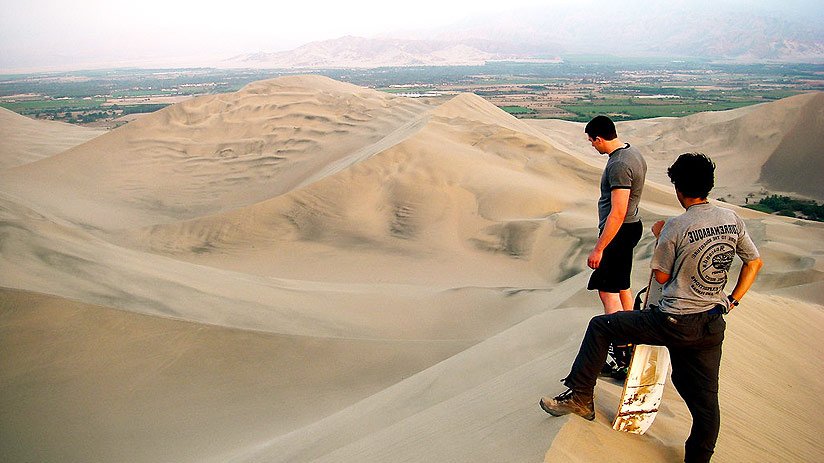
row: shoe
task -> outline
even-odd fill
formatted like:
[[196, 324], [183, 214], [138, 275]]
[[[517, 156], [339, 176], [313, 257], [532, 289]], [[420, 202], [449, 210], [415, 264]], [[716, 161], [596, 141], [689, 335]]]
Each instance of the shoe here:
[[628, 373], [628, 367], [616, 367], [610, 372], [609, 376], [614, 379], [620, 381], [625, 381]]
[[587, 394], [574, 391], [570, 389], [552, 399], [545, 397], [541, 399], [539, 403], [542, 409], [553, 416], [561, 416], [572, 413], [580, 416], [587, 420], [591, 421], [595, 419], [594, 400], [593, 394]]
[[614, 369], [618, 367], [617, 366], [614, 362], [608, 360], [602, 367], [600, 372], [600, 376], [609, 377], [611, 377]]

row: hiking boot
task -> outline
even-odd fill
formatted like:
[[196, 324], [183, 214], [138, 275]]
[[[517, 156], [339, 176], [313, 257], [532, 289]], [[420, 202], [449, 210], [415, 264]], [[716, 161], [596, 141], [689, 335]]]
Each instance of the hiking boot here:
[[574, 391], [570, 389], [552, 399], [545, 397], [541, 399], [539, 403], [542, 409], [553, 416], [561, 416], [572, 413], [576, 414], [587, 420], [591, 421], [595, 419], [595, 413], [593, 399], [593, 395]]

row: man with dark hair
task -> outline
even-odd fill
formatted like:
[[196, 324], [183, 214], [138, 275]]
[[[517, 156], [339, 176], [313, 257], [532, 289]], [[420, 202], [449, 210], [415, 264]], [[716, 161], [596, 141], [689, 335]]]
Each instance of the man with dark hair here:
[[[715, 165], [705, 154], [687, 153], [680, 156], [668, 170], [668, 174], [675, 187], [676, 195], [685, 212], [679, 216], [653, 225], [652, 231], [659, 239], [651, 264], [656, 280], [662, 284], [662, 298], [657, 308], [641, 311], [625, 311], [594, 317], [590, 322], [580, 349], [569, 374], [563, 381], [569, 390], [553, 398], [541, 398], [540, 405], [546, 412], [556, 416], [574, 413], [592, 421], [595, 417], [593, 392], [599, 370], [604, 361], [610, 341], [622, 340], [634, 343], [666, 346], [670, 352], [673, 383], [689, 409], [693, 420], [690, 435], [685, 444], [685, 463], [708, 462], [713, 454], [720, 426], [718, 395], [718, 381], [725, 322], [722, 314], [737, 306], [754, 281], [762, 265], [762, 261], [740, 217], [733, 211], [710, 204], [706, 197], [713, 186]], [[723, 292], [731, 265], [736, 254], [744, 261], [733, 291], [726, 298]]]
[[585, 131], [592, 146], [601, 154], [609, 154], [600, 185], [600, 197], [598, 202], [599, 224], [599, 237], [587, 260], [587, 265], [594, 270], [588, 285], [588, 290], [597, 290], [606, 314], [624, 310], [632, 310], [633, 299], [630, 289], [630, 277], [632, 265], [633, 250], [640, 239], [643, 230], [638, 207], [644, 184], [647, 166], [638, 149], [618, 139], [613, 121], [608, 116], [597, 116], [586, 125]]

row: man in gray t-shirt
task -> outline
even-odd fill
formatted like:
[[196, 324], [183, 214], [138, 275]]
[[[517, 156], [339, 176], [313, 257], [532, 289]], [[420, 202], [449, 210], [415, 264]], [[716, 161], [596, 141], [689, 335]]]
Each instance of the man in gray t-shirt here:
[[643, 229], [638, 207], [644, 185], [647, 166], [639, 150], [618, 139], [614, 123], [607, 116], [597, 116], [586, 125], [585, 132], [591, 144], [598, 152], [609, 156], [600, 183], [600, 197], [598, 201], [599, 237], [587, 260], [587, 265], [594, 270], [587, 286], [588, 290], [596, 290], [607, 314], [622, 310], [632, 310], [633, 302], [630, 285], [633, 251], [641, 237]]
[[646, 163], [639, 150], [635, 147], [619, 141], [620, 147], [609, 153], [609, 157], [600, 181], [600, 195], [598, 203], [599, 231], [603, 231], [612, 208], [612, 191], [616, 189], [627, 189], [629, 192], [625, 215], [622, 223], [632, 223], [640, 221], [639, 203], [643, 190], [647, 168]]
[[[673, 383], [689, 409], [693, 420], [690, 435], [685, 444], [685, 463], [705, 463], [710, 461], [720, 429], [720, 414], [718, 402], [719, 371], [725, 327], [724, 312], [735, 307], [751, 286], [762, 265], [758, 252], [747, 232], [743, 222], [734, 211], [708, 204], [707, 196], [714, 184], [714, 163], [704, 154], [688, 153], [680, 156], [668, 171], [680, 203], [686, 211], [678, 217], [656, 223], [651, 230], [660, 239], [652, 260], [654, 276], [663, 286], [663, 300], [654, 310], [624, 311], [593, 317], [570, 372], [563, 382], [570, 389], [554, 398], [542, 398], [539, 403], [542, 409], [555, 416], [574, 413], [590, 420], [595, 418], [593, 390], [611, 342], [622, 341], [630, 343], [666, 346], [670, 352]], [[732, 292], [726, 298], [723, 292], [735, 254], [744, 262]]]
[[659, 308], [664, 312], [681, 315], [704, 312], [712, 309], [719, 304], [729, 307], [730, 301], [722, 294], [727, 282], [727, 275], [736, 254], [746, 263], [758, 258], [759, 254], [740, 217], [735, 212], [702, 201], [689, 206], [683, 214], [655, 227], [662, 228], [652, 262], [652, 268], [659, 274], [672, 275], [662, 287], [662, 297]]

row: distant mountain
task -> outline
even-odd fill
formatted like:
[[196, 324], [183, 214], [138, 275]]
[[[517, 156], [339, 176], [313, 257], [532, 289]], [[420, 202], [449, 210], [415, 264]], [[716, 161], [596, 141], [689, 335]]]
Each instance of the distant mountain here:
[[794, 11], [768, 10], [755, 4], [743, 8], [720, 0], [711, 3], [705, 0], [660, 2], [643, 0], [618, 4], [601, 0], [582, 0], [574, 5], [559, 3], [528, 8], [516, 9], [494, 15], [474, 17], [445, 29], [422, 31], [423, 36], [443, 40], [465, 40], [469, 38], [491, 38], [512, 43], [529, 43], [531, 48], [543, 45], [565, 53], [604, 53], [622, 56], [650, 56], [695, 57], [747, 61], [824, 62], [824, 22], [814, 19], [822, 17], [821, 6], [810, 10], [806, 16]]
[[517, 9], [491, 15], [479, 15], [449, 26], [394, 34], [376, 38], [348, 37], [310, 43], [290, 51], [241, 55], [226, 61], [229, 66], [296, 68], [406, 66], [423, 65], [473, 65], [496, 60], [555, 60], [560, 54], [610, 54], [621, 56], [696, 57], [747, 62], [767, 61], [824, 63], [824, 22], [814, 19], [823, 15], [817, 10], [810, 10], [806, 17], [797, 12], [765, 9], [752, 5], [743, 10], [721, 0], [712, 3], [702, 0], [690, 1], [654, 2], [643, 0], [617, 6], [604, 0], [583, 0], [573, 5], [560, 3]]
[[462, 65], [478, 65], [489, 61], [502, 60], [535, 59], [539, 54], [538, 50], [522, 46], [482, 39], [469, 38], [460, 40], [418, 40], [387, 38], [367, 38], [347, 36], [336, 39], [310, 43], [289, 51], [272, 53], [257, 53], [236, 56], [228, 60], [226, 64], [237, 65], [263, 66], [281, 68], [316, 68], [349, 67], [367, 68], [387, 66]]

